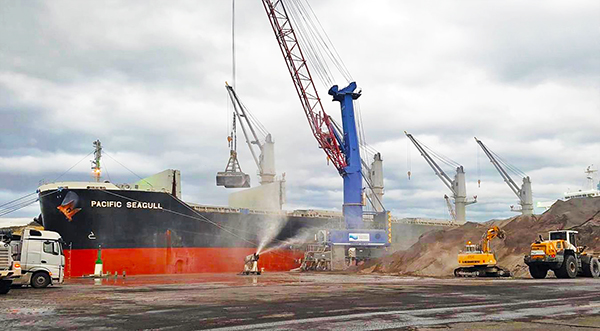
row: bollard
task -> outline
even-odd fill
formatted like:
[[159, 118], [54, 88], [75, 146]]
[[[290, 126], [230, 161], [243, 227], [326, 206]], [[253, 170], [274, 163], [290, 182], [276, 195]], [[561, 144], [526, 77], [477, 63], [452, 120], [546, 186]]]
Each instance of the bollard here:
[[101, 247], [100, 245], [98, 246], [97, 259], [95, 263], [94, 275], [100, 277], [102, 276], [103, 262], [101, 256]]

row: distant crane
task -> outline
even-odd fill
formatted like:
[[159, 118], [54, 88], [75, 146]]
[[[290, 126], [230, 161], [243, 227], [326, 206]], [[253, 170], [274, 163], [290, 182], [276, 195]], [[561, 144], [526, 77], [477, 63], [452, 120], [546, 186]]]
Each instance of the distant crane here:
[[368, 195], [372, 205], [375, 212], [379, 213], [385, 210], [383, 203], [384, 188], [383, 171], [383, 161], [380, 153], [376, 153], [373, 157], [373, 160], [370, 167], [365, 167], [368, 172], [368, 177], [370, 189]]
[[[519, 199], [520, 208], [511, 207], [512, 211], [520, 212], [524, 215], [532, 215], [534, 210], [533, 205], [531, 183], [530, 178], [521, 172], [523, 176], [521, 188], [516, 184], [501, 164], [502, 160], [498, 157], [498, 159], [494, 156], [495, 154], [488, 149], [482, 142], [475, 137], [475, 140], [490, 160], [490, 161], [500, 174], [505, 182]], [[509, 167], [509, 165], [504, 162], [505, 166]]]
[[456, 214], [452, 206], [452, 204], [449, 197], [446, 195], [444, 195], [444, 197], [452, 222], [456, 222]]
[[[410, 134], [405, 131], [405, 134], [418, 150], [435, 173], [450, 190], [452, 192], [455, 206], [453, 211], [451, 204], [449, 206], [450, 214], [457, 222], [462, 223], [466, 222], [466, 206], [477, 202], [476, 195], [472, 201], [468, 201], [466, 195], [465, 173], [462, 165], [457, 164], [456, 173], [453, 181], [435, 161], [420, 143]], [[449, 205], [449, 203], [448, 198], [446, 200]]]

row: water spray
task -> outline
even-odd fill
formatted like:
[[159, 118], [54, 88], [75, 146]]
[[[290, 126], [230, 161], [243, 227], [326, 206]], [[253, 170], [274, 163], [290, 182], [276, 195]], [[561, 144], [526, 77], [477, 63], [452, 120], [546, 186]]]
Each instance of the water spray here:
[[267, 247], [263, 247], [259, 248], [259, 252], [258, 253], [262, 254], [266, 254], [270, 252], [278, 250], [289, 246], [306, 244], [313, 241], [315, 235], [320, 228], [307, 228], [309, 229], [304, 229], [299, 233], [293, 237], [280, 242], [273, 246]]
[[287, 223], [287, 219], [277, 218], [272, 218], [269, 222], [266, 222], [265, 226], [260, 229], [260, 239], [259, 244], [257, 250], [257, 254], [261, 254], [264, 248], [274, 240], [279, 234], [283, 228]]

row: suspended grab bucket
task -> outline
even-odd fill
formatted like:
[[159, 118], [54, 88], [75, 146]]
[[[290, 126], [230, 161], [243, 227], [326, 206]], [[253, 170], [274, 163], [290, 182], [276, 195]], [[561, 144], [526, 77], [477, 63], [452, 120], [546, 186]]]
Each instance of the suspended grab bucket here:
[[223, 186], [226, 188], [246, 188], [250, 187], [250, 177], [248, 174], [241, 172], [218, 172], [216, 178], [216, 182], [217, 186]]

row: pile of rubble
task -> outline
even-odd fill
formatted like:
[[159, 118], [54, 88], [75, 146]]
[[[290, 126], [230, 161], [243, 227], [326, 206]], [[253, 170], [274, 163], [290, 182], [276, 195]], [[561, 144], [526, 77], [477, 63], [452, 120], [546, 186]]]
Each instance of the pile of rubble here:
[[523, 262], [523, 256], [527, 254], [530, 248], [530, 244], [538, 238], [540, 234], [547, 238], [549, 230], [569, 229], [578, 230], [582, 244], [588, 246], [586, 251], [600, 253], [600, 198], [583, 198], [564, 201], [558, 201], [547, 211], [541, 215], [520, 216], [504, 220], [495, 220], [482, 223], [475, 223], [469, 222], [457, 228], [429, 232], [421, 236], [418, 242], [405, 251], [400, 251], [362, 266], [360, 273], [377, 272], [425, 276], [451, 276], [454, 269], [458, 267], [457, 254], [464, 246], [467, 241], [478, 242], [486, 231], [491, 225], [499, 225], [507, 234], [505, 241], [497, 240], [492, 241], [492, 249], [495, 253], [500, 266], [510, 269], [515, 277], [529, 277], [527, 266]]

